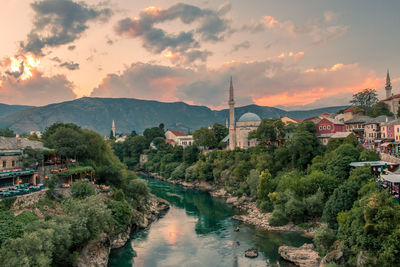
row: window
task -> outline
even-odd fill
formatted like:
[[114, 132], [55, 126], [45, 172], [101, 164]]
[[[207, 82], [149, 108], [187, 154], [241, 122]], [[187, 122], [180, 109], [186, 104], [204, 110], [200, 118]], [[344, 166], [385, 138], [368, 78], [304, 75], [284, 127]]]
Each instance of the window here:
[[15, 167], [15, 161], [13, 159], [12, 163], [12, 167]]
[[322, 130], [322, 126], [319, 126], [319, 129]]
[[6, 166], [6, 161], [3, 161], [3, 168], [7, 167]]
[[323, 126], [324, 131], [326, 128], [326, 126]]
[[329, 124], [327, 127], [327, 128], [329, 131], [331, 127], [330, 126]]

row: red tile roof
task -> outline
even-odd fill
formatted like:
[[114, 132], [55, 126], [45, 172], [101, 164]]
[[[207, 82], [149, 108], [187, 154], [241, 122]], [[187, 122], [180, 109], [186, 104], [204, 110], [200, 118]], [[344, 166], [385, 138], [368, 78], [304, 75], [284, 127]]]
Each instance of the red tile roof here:
[[380, 102], [390, 100], [396, 98], [400, 98], [400, 94], [395, 94], [397, 95], [394, 95], [380, 101]]
[[173, 139], [167, 139], [166, 138], [165, 143], [171, 144], [174, 144], [175, 143]]
[[331, 114], [329, 113], [325, 112], [319, 115], [323, 116], [329, 116]]
[[180, 132], [182, 131], [176, 130], [168, 130], [171, 132], [176, 136], [187, 136], [187, 134]]

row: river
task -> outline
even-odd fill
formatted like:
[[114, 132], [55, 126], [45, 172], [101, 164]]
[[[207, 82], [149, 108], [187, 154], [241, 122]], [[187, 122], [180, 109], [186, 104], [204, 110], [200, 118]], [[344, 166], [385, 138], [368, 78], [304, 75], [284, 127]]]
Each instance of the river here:
[[[110, 255], [109, 267], [116, 267], [133, 266], [137, 267], [174, 266], [186, 266], [190, 267], [201, 266], [294, 266], [280, 259], [278, 252], [279, 246], [284, 245], [299, 246], [312, 241], [298, 233], [264, 231], [238, 222], [231, 219], [232, 215], [239, 214], [238, 210], [232, 208], [221, 200], [213, 198], [205, 192], [184, 188], [184, 187], [145, 177], [140, 177], [147, 180], [152, 193], [157, 196], [169, 201], [171, 205], [170, 210], [147, 228], [132, 235], [130, 241], [122, 248], [113, 250]], [[245, 250], [255, 246], [259, 251], [259, 256], [254, 259], [244, 257]], [[237, 226], [241, 229], [238, 233], [234, 231]]]

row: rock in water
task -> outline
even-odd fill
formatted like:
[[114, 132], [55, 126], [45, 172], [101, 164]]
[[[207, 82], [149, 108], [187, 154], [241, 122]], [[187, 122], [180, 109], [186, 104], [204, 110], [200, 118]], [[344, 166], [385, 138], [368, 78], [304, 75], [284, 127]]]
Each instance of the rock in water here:
[[239, 232], [240, 230], [239, 226], [238, 228], [237, 226], [234, 230], [235, 232]]
[[257, 248], [251, 248], [245, 251], [245, 257], [251, 258], [255, 258], [258, 257], [258, 252]]
[[303, 267], [318, 267], [320, 262], [320, 258], [318, 254], [319, 253], [314, 250], [314, 248], [313, 244], [305, 244], [299, 248], [287, 246], [283, 246], [279, 247], [279, 253], [281, 257], [288, 261], [292, 262], [298, 266]]

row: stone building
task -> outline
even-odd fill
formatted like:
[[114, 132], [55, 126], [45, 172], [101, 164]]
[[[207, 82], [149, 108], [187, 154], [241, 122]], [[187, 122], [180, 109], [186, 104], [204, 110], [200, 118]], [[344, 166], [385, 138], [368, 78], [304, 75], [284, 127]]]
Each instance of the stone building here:
[[35, 184], [37, 175], [33, 169], [24, 169], [19, 159], [23, 155], [23, 151], [26, 147], [30, 147], [34, 149], [45, 149], [42, 143], [38, 141], [32, 141], [25, 138], [7, 137], [0, 137], [0, 187], [11, 186], [20, 182], [27, 182]]
[[165, 134], [166, 138], [166, 143], [168, 143], [174, 146], [177, 145], [184, 147], [186, 147], [194, 144], [193, 136], [191, 135], [189, 135], [177, 130], [167, 130]]
[[235, 114], [234, 103], [235, 105], [232, 79], [232, 77], [230, 81], [229, 98], [228, 102], [229, 108], [229, 136], [222, 141], [228, 142], [228, 146], [230, 150], [234, 150], [237, 146], [242, 149], [247, 149], [250, 147], [254, 147], [258, 143], [256, 139], [248, 139], [248, 134], [252, 131], [257, 129], [261, 123], [261, 118], [257, 115], [253, 113], [249, 112], [242, 115], [236, 123], [235, 118]]

